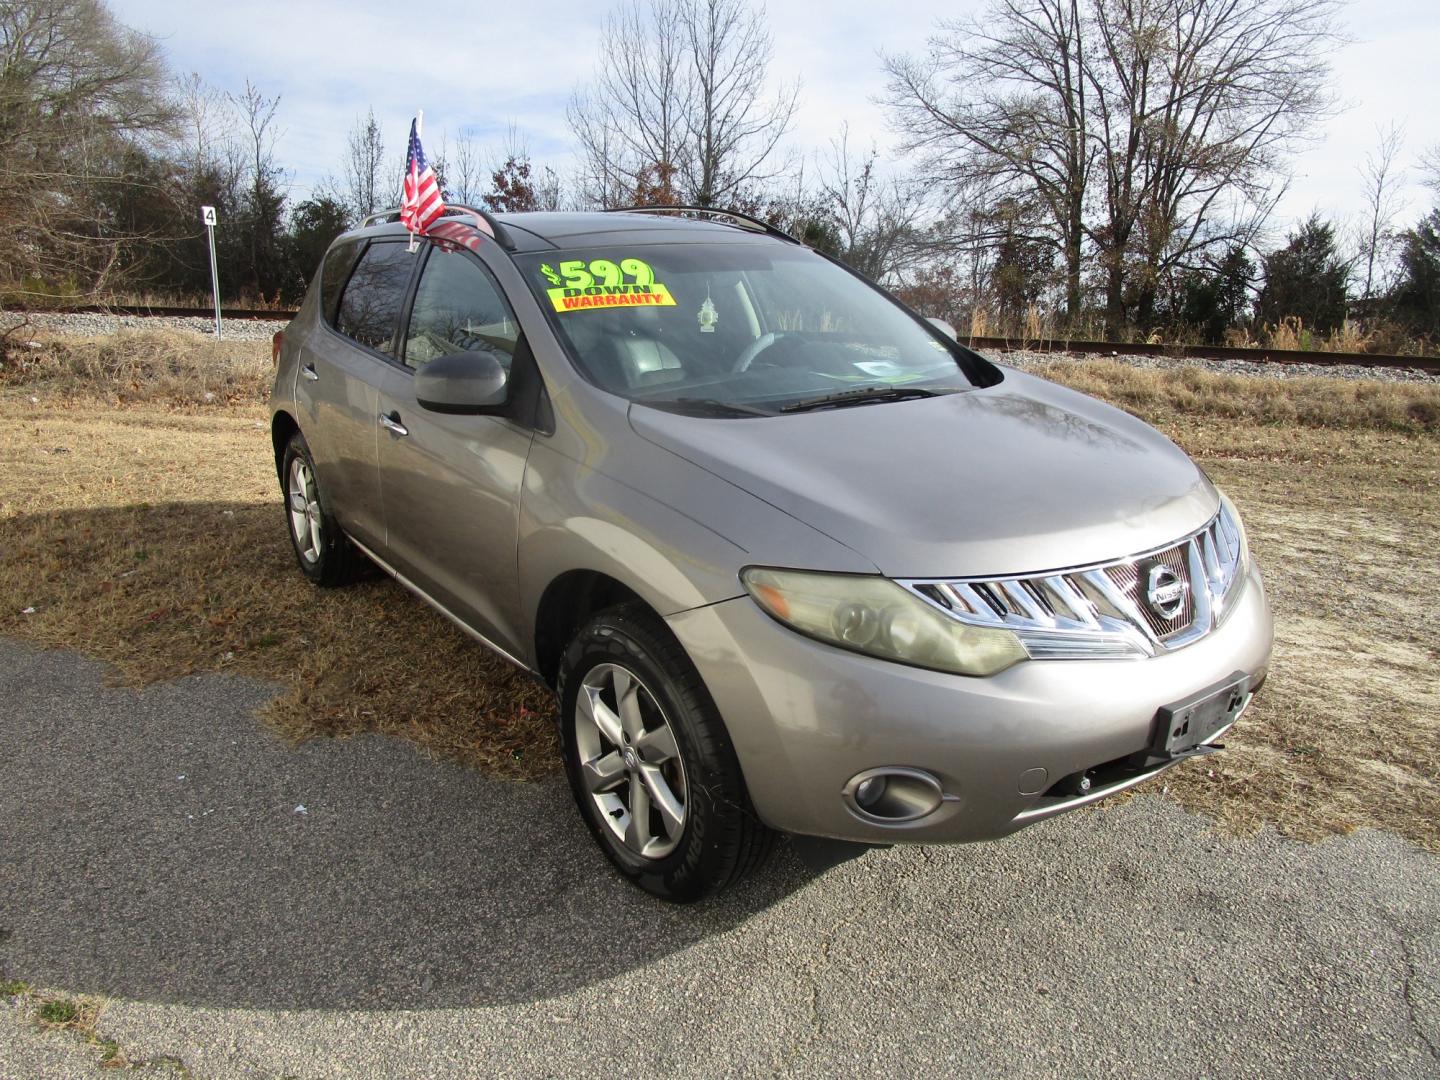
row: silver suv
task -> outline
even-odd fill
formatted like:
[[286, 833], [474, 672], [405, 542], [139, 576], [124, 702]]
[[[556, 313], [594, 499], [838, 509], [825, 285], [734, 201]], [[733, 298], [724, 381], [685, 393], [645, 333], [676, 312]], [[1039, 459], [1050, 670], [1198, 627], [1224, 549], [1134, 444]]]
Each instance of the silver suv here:
[[1123, 411], [980, 357], [867, 281], [776, 230], [741, 215], [700, 211], [509, 214], [454, 208], [415, 246], [391, 215], [376, 215], [332, 245], [297, 317], [278, 339], [272, 439], [299, 568], [316, 585], [350, 582], [368, 558], [478, 639], [556, 690], [566, 769], [584, 820], [622, 874], [668, 900], [695, 900], [760, 864], [780, 832], [877, 845], [989, 840], [1135, 785], [1187, 758], [1212, 752], [1266, 677], [1272, 617], [1235, 508], [1173, 443]]

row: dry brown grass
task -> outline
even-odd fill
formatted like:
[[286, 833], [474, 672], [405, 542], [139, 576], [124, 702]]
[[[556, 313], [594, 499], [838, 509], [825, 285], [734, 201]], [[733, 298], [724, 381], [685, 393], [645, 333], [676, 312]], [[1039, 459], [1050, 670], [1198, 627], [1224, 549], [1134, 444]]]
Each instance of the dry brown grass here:
[[71, 649], [111, 662], [117, 680], [136, 685], [211, 669], [276, 679], [286, 688], [265, 714], [280, 731], [297, 738], [377, 730], [401, 736], [504, 776], [533, 776], [553, 766], [549, 694], [521, 673], [490, 655], [387, 579], [377, 576], [345, 591], [316, 590], [299, 578], [285, 532], [263, 409], [233, 409], [202, 416], [170, 413], [151, 406], [114, 410], [92, 405], [33, 404], [11, 393], [0, 398], [4, 413], [21, 421], [5, 425], [0, 441], [0, 634]]
[[[12, 422], [0, 428], [0, 634], [79, 651], [111, 662], [118, 680], [142, 683], [202, 670], [232, 671], [278, 680], [284, 691], [266, 712], [271, 724], [293, 737], [381, 730], [507, 776], [534, 776], [556, 766], [550, 696], [381, 576], [339, 592], [311, 589], [295, 569], [283, 523], [263, 410], [255, 406], [182, 412], [154, 403], [117, 409], [83, 401], [29, 400], [28, 391], [0, 389], [0, 408]], [[1141, 372], [1135, 381], [1118, 365], [1063, 365], [1058, 373], [1162, 425], [1239, 501], [1271, 592], [1278, 632], [1273, 674], [1262, 696], [1229, 741], [1231, 750], [1166, 775], [1172, 796], [1240, 831], [1272, 823], [1288, 834], [1310, 839], [1364, 825], [1389, 829], [1440, 852], [1440, 697], [1434, 672], [1440, 656], [1440, 618], [1431, 581], [1440, 540], [1440, 437], [1416, 407], [1435, 408], [1433, 390], [1316, 380], [1264, 381], [1196, 372]]]
[[1271, 379], [1207, 371], [1198, 367], [1144, 369], [1109, 360], [1055, 362], [1036, 368], [1037, 374], [1107, 400], [1154, 423], [1198, 417], [1243, 421], [1250, 424], [1342, 429], [1366, 429], [1405, 433], [1440, 433], [1440, 383], [1392, 382], [1330, 378]]
[[[1260, 332], [1266, 347], [1271, 349], [1355, 353], [1370, 352], [1378, 335], [1347, 319], [1323, 336], [1308, 328], [1300, 317], [1290, 316], [1281, 319], [1276, 326], [1264, 326]], [[1248, 344], [1255, 345], [1247, 333], [1241, 331]]]
[[1272, 676], [1254, 706], [1227, 740], [1230, 751], [1168, 774], [1168, 788], [1178, 800], [1240, 831], [1271, 822], [1287, 834], [1311, 840], [1362, 826], [1386, 828], [1437, 852], [1440, 846], [1440, 608], [1434, 589], [1435, 554], [1440, 547], [1440, 441], [1432, 436], [1401, 436], [1376, 432], [1265, 428], [1188, 420], [1168, 430], [1240, 504], [1253, 550], [1262, 567], [1277, 620]]
[[22, 387], [35, 395], [48, 398], [83, 396], [119, 404], [158, 402], [187, 407], [217, 407], [265, 402], [273, 375], [269, 342], [221, 341], [182, 331], [149, 329], [123, 332], [92, 339], [39, 334], [32, 339], [39, 347], [19, 346], [0, 362], [0, 386]]

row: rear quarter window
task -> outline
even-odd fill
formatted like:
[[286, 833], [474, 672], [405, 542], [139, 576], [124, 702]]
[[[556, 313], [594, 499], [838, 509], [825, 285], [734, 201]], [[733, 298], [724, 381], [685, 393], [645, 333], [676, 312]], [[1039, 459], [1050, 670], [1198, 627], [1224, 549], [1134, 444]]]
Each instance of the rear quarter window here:
[[323, 261], [320, 283], [322, 311], [323, 318], [327, 324], [334, 326], [341, 293], [361, 247], [361, 241], [350, 241], [332, 246]]

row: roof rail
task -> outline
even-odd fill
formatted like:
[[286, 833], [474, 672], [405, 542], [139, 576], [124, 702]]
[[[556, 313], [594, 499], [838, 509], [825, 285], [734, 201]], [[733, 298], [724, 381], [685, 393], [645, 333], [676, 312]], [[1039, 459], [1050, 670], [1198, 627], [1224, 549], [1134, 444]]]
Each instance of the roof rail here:
[[[465, 204], [457, 203], [447, 203], [442, 211], [441, 218], [452, 214], [467, 214], [472, 217], [476, 228], [495, 239], [504, 248], [511, 251], [515, 250], [514, 244], [501, 222], [488, 211]], [[367, 215], [358, 227], [362, 228], [389, 220], [398, 220], [402, 208], [395, 207]]]
[[693, 205], [667, 205], [663, 206], [640, 206], [608, 208], [603, 212], [615, 213], [671, 214], [669, 213], [700, 214], [731, 219], [737, 226], [748, 231], [760, 231], [772, 236], [800, 246], [805, 246], [802, 241], [771, 224], [758, 218], [741, 212]]

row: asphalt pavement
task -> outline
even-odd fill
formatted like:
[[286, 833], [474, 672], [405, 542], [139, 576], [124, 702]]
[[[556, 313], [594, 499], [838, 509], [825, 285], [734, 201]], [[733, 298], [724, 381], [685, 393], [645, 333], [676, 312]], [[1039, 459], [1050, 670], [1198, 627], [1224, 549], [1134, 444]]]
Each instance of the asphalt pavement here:
[[[275, 1078], [543, 1075], [921, 1075], [1062, 1077], [1440, 1077], [1440, 860], [1392, 836], [1368, 831], [1313, 847], [1276, 837], [1225, 838], [1157, 794], [1043, 823], [996, 844], [873, 852], [819, 873], [786, 850], [760, 878], [705, 907], [671, 908], [615, 879], [582, 827], [562, 782], [498, 782], [379, 736], [287, 746], [253, 717], [273, 687], [211, 674], [138, 690], [107, 687], [99, 664], [0, 641], [0, 974], [44, 988], [108, 998], [98, 1030], [154, 1075]], [[64, 1032], [39, 1032], [23, 1007], [0, 1008], [0, 1079], [104, 1075], [97, 1050]]]

